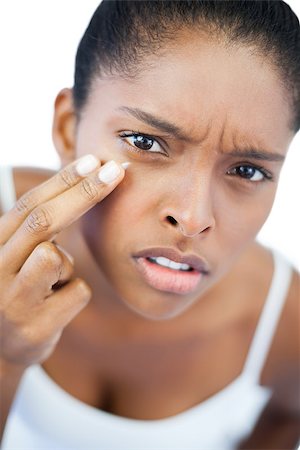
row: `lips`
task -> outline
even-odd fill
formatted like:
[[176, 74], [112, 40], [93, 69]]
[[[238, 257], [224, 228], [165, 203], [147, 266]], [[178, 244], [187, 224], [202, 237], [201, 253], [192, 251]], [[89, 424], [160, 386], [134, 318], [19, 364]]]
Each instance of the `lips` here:
[[[141, 251], [134, 255], [134, 259], [136, 262], [136, 267], [146, 283], [157, 290], [178, 294], [189, 294], [196, 290], [202, 278], [210, 272], [206, 261], [195, 255], [183, 255], [173, 249], [165, 248], [152, 248]], [[166, 267], [156, 263], [154, 259], [157, 258], [159, 263], [161, 257], [166, 258], [174, 262], [190, 266], [188, 271], [177, 270], [170, 267]]]
[[209, 274], [209, 269], [208, 265], [205, 260], [195, 255], [185, 255], [181, 254], [174, 249], [166, 248], [162, 248], [156, 247], [158, 248], [152, 248], [143, 250], [139, 252], [134, 256], [137, 258], [141, 257], [144, 258], [156, 258], [161, 256], [169, 259], [178, 263], [187, 264], [193, 268], [196, 271], [200, 272], [204, 274]]

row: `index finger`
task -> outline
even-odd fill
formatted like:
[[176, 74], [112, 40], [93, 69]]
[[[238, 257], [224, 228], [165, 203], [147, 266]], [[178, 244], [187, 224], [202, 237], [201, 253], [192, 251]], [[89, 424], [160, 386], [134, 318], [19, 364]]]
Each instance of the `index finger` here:
[[1, 253], [2, 261], [5, 261], [5, 271], [11, 273], [16, 273], [20, 269], [35, 247], [40, 243], [51, 239], [58, 233], [68, 226], [105, 197], [120, 183], [124, 176], [124, 169], [121, 164], [110, 161], [103, 166], [100, 170], [90, 176], [85, 178], [71, 188], [39, 206], [33, 210], [18, 229], [2, 248]]
[[13, 208], [1, 217], [0, 218], [0, 245], [4, 244], [20, 226], [28, 215], [39, 205], [76, 185], [80, 180], [98, 167], [100, 162], [93, 154], [87, 155], [66, 166], [52, 177], [23, 195], [16, 203]]

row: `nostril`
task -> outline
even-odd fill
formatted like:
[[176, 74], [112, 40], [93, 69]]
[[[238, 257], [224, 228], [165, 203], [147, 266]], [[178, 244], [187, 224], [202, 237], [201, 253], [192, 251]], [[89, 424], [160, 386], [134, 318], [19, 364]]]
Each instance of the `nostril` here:
[[170, 223], [173, 225], [177, 225], [178, 222], [171, 216], [167, 216], [167, 219], [169, 222]]

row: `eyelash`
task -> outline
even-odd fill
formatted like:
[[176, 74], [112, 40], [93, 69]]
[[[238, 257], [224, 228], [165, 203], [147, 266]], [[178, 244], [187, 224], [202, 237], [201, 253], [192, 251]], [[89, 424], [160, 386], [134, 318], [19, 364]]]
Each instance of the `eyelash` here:
[[[257, 166], [252, 163], [246, 162], [244, 163], [240, 163], [239, 165], [235, 166], [227, 171], [226, 174], [230, 176], [237, 176], [243, 180], [247, 182], [249, 182], [253, 184], [268, 181], [273, 181], [273, 175], [263, 167]], [[252, 179], [246, 177], [242, 177], [242, 176], [237, 174], [237, 170], [243, 167], [244, 169], [247, 167], [259, 172], [263, 177], [262, 179], [258, 180], [250, 180]]]
[[[235, 166], [227, 171], [226, 174], [230, 176], [237, 176], [244, 181], [252, 183], [252, 184], [262, 182], [269, 181], [273, 181], [273, 175], [263, 167], [252, 164], [254, 163], [244, 162]], [[145, 155], [147, 153], [152, 154], [152, 155], [156, 153], [166, 157], [169, 155], [165, 152], [154, 151], [142, 149], [127, 143], [125, 138], [134, 137], [140, 137], [148, 139], [156, 143], [164, 150], [162, 146], [158, 141], [158, 140], [151, 136], [143, 133], [131, 131], [127, 133], [125, 132], [121, 133], [120, 136], [126, 143], [132, 151]], [[237, 175], [237, 170], [242, 168], [240, 167], [247, 168], [251, 168], [255, 170], [260, 172], [263, 177], [261, 180], [252, 180], [248, 178]]]
[[[169, 156], [166, 150], [164, 150], [163, 145], [159, 143], [157, 139], [152, 136], [143, 133], [131, 131], [132, 132], [124, 132], [120, 134], [120, 136], [126, 143], [130, 148], [133, 151], [139, 153], [143, 153], [145, 156], [145, 153], [152, 154], [159, 154], [166, 157], [170, 157]], [[154, 151], [142, 149], [132, 145], [126, 142], [126, 138], [130, 138], [131, 137], [136, 137], [134, 138], [140, 137], [148, 139], [152, 141], [154, 142], [152, 143], [157, 143], [162, 150], [161, 152], [159, 151]]]

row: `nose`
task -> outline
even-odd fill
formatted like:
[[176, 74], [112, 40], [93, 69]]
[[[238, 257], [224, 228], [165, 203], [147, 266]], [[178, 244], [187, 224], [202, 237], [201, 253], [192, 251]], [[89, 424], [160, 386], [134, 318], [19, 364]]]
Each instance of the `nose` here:
[[213, 204], [213, 197], [210, 187], [201, 185], [197, 187], [195, 186], [187, 191], [183, 191], [180, 195], [173, 196], [176, 198], [169, 199], [169, 204], [163, 212], [163, 220], [165, 225], [177, 229], [183, 236], [191, 238], [201, 234], [204, 235], [215, 228], [215, 218]]

